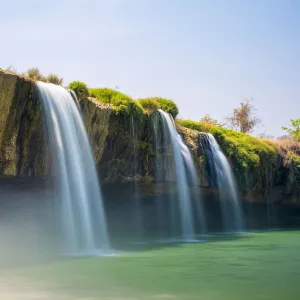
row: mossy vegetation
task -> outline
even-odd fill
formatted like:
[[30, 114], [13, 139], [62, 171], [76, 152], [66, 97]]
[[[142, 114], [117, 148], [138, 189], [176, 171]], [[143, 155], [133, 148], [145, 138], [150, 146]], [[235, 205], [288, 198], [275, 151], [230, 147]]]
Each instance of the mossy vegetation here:
[[151, 112], [158, 109], [161, 109], [169, 113], [173, 116], [174, 120], [176, 118], [179, 112], [177, 105], [171, 100], [163, 98], [157, 97], [153, 97], [151, 98], [146, 98], [140, 99], [138, 100], [145, 110]]
[[89, 96], [89, 92], [86, 84], [82, 82], [78, 81], [74, 81], [69, 84], [68, 88], [74, 91], [78, 99], [80, 100], [84, 98]]
[[122, 114], [126, 116], [133, 116], [139, 119], [145, 114], [145, 110], [139, 102], [134, 100], [130, 97], [118, 91], [112, 89], [106, 88], [90, 88], [89, 91], [90, 96], [98, 99], [102, 103], [111, 104], [113, 108], [116, 115]]
[[229, 159], [234, 170], [239, 180], [247, 184], [247, 174], [249, 174], [255, 179], [255, 183], [256, 188], [265, 190], [272, 185], [272, 174], [278, 170], [280, 164], [280, 160], [284, 159], [285, 163], [285, 167], [291, 169], [294, 175], [294, 183], [298, 186], [300, 186], [300, 144], [292, 141], [278, 141], [259, 138], [246, 134], [227, 129], [213, 123], [203, 121], [197, 122], [189, 120], [177, 120], [177, 123], [185, 127], [202, 132], [205, 132], [213, 134], [225, 154]]
[[267, 163], [269, 166], [276, 165], [278, 150], [275, 144], [270, 141], [261, 139], [245, 134], [231, 130], [212, 124], [205, 122], [197, 122], [189, 120], [178, 120], [177, 122], [182, 126], [202, 132], [207, 132], [213, 134], [217, 141], [220, 145], [226, 155], [231, 160], [236, 171], [245, 171], [254, 167], [258, 167]]

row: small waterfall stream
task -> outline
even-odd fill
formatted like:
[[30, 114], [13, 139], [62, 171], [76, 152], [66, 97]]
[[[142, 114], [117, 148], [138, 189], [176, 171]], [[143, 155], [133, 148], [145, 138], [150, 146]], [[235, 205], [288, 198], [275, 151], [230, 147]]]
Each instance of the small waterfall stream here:
[[60, 209], [61, 219], [64, 235], [64, 241], [66, 242], [65, 251], [71, 254], [89, 254], [94, 253], [100, 249], [109, 249], [109, 240], [101, 194], [91, 148], [88, 139], [80, 114], [77, 101], [75, 94], [57, 85], [49, 84], [38, 82], [37, 84], [38, 92], [43, 104], [45, 119], [45, 123], [48, 134], [52, 159], [52, 165], [53, 177], [55, 185], [56, 201]]
[[[188, 169], [193, 162], [189, 150], [183, 142], [179, 134], [177, 133], [173, 118], [167, 113], [162, 110], [158, 111], [160, 117], [164, 134], [164, 139], [166, 140], [168, 135], [168, 140], [170, 141], [172, 149], [174, 164], [175, 165], [176, 185], [178, 193], [179, 201], [179, 210], [181, 222], [181, 235], [184, 240], [194, 240], [195, 238], [193, 219], [192, 206], [188, 182], [188, 177], [186, 169]], [[172, 212], [174, 209], [171, 203], [170, 211]], [[175, 214], [171, 218], [172, 221], [176, 216]], [[175, 205], [174, 201], [171, 202]], [[157, 135], [157, 129], [156, 132]]]
[[171, 174], [175, 173], [173, 158], [172, 160], [170, 150], [171, 152], [169, 133], [167, 128], [162, 121], [162, 118], [159, 112], [154, 112], [151, 117], [152, 121], [154, 137], [155, 161], [156, 198], [155, 205], [156, 217], [156, 221], [159, 237], [162, 238], [170, 237], [175, 238], [179, 235], [176, 215], [178, 215], [178, 206], [176, 201], [172, 195], [172, 188], [167, 183], [162, 189], [162, 186], [169, 180]]
[[209, 175], [216, 179], [217, 184], [220, 191], [220, 199], [222, 211], [224, 227], [225, 231], [243, 231], [243, 219], [242, 212], [238, 198], [236, 185], [233, 173], [228, 161], [214, 137], [210, 134], [207, 134], [204, 140], [205, 144], [204, 146], [208, 160], [208, 163], [211, 174]]

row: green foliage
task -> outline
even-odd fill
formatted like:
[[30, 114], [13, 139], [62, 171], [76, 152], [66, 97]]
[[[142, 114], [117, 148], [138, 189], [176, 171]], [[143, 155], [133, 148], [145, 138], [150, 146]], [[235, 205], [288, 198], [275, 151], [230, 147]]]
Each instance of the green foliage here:
[[160, 107], [158, 101], [154, 98], [143, 98], [145, 99], [140, 99], [138, 100], [140, 104], [141, 104], [144, 109], [151, 112], [159, 109]]
[[85, 83], [78, 81], [74, 81], [69, 84], [68, 88], [74, 91], [78, 99], [80, 100], [84, 98], [89, 96], [89, 92], [87, 87]]
[[204, 122], [197, 122], [189, 120], [176, 120], [180, 125], [185, 127], [203, 132], [208, 132], [214, 135], [214, 136], [227, 157], [233, 162], [233, 167], [238, 171], [244, 172], [250, 168], [257, 167], [264, 165], [271, 166], [276, 164], [277, 160], [277, 148], [275, 144], [269, 141], [261, 139], [245, 134], [210, 124], [209, 126]]
[[63, 78], [60, 78], [58, 75], [54, 74], [49, 74], [47, 77], [47, 82], [50, 83], [58, 85], [62, 85], [63, 83]]
[[134, 100], [128, 96], [118, 91], [112, 89], [104, 88], [92, 88], [90, 89], [89, 90], [90, 96], [93, 97], [97, 98], [100, 102], [105, 103], [111, 104], [114, 108], [115, 114], [122, 114], [126, 116], [134, 115], [135, 117], [141, 119], [145, 112], [142, 106], [139, 101]]
[[157, 100], [161, 109], [169, 113], [173, 116], [174, 120], [176, 118], [179, 112], [178, 109], [177, 105], [171, 100], [162, 98], [157, 98]]
[[159, 109], [161, 109], [171, 114], [173, 116], [174, 120], [178, 114], [178, 108], [176, 104], [171, 100], [163, 98], [157, 97], [151, 97], [153, 98], [149, 98], [139, 99], [139, 101], [144, 108], [145, 109], [151, 111]]
[[291, 125], [289, 125], [293, 128], [282, 127], [282, 129], [286, 131], [290, 134], [291, 134], [294, 140], [299, 142], [300, 140], [300, 117], [299, 119], [291, 120]]
[[208, 122], [207, 120], [201, 119], [201, 121], [199, 122], [194, 121], [190, 120], [177, 120], [177, 123], [184, 127], [188, 128], [202, 132], [210, 132], [212, 128], [217, 127], [217, 126], [220, 127], [213, 122]]

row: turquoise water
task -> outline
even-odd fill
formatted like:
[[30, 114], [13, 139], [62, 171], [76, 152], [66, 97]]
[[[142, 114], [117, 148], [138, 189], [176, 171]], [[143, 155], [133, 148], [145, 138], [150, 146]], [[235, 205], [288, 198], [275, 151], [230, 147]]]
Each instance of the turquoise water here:
[[2, 282], [14, 279], [15, 285], [14, 291], [17, 290], [17, 282], [24, 295], [33, 290], [37, 293], [42, 293], [45, 298], [40, 299], [198, 299], [219, 300], [286, 299], [300, 299], [300, 231], [277, 231], [276, 232], [258, 233], [239, 235], [225, 235], [204, 237], [206, 243], [190, 244], [158, 244], [129, 246], [121, 248], [119, 253], [115, 256], [68, 259], [43, 265], [11, 271], [2, 275]]

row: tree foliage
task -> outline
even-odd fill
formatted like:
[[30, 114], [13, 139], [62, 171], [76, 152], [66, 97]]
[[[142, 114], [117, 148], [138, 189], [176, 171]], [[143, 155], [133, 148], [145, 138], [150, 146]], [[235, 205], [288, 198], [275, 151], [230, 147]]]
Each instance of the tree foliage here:
[[286, 127], [282, 127], [282, 129], [290, 134], [294, 140], [300, 142], [300, 117], [299, 119], [291, 120], [290, 128]]
[[251, 98], [249, 99], [245, 99], [240, 103], [240, 107], [234, 109], [232, 114], [228, 118], [229, 126], [233, 129], [237, 130], [243, 133], [251, 133], [254, 129], [261, 121], [258, 117], [255, 116], [255, 111], [256, 111], [255, 107], [251, 104], [252, 99]]

